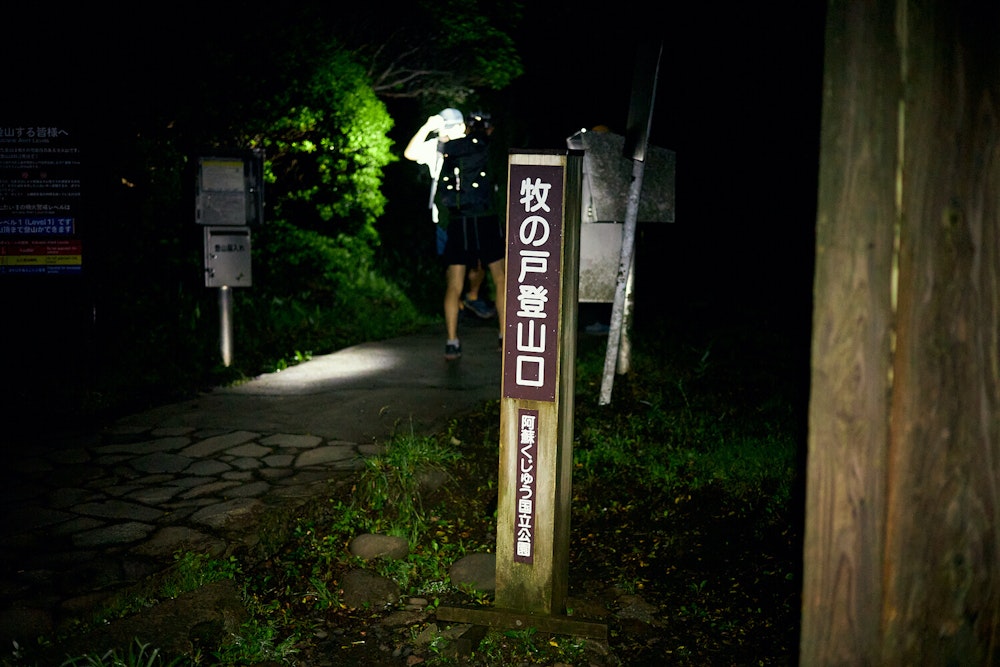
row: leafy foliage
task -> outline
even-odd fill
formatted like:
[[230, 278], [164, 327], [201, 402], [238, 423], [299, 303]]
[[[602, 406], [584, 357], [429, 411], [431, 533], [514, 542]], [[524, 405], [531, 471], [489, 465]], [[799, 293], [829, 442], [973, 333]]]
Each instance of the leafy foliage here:
[[291, 349], [312, 353], [328, 352], [357, 342], [382, 339], [409, 331], [425, 321], [403, 292], [373, 270], [373, 249], [361, 239], [342, 234], [335, 238], [313, 231], [304, 230], [280, 220], [274, 220], [260, 230], [261, 243], [254, 248], [255, 283], [259, 286], [248, 292], [238, 305], [239, 340], [252, 341], [260, 355], [256, 362], [267, 367], [278, 358], [267, 359], [266, 354]]
[[[331, 42], [318, 49], [274, 55], [278, 61], [308, 65], [307, 69], [276, 78], [288, 87], [258, 84], [242, 91], [222, 86], [234, 99], [220, 100], [210, 86], [201, 91], [191, 83], [178, 98], [155, 96], [164, 103], [143, 114], [131, 114], [119, 125], [107, 130], [109, 150], [94, 165], [93, 210], [103, 214], [100, 220], [88, 221], [87, 266], [92, 304], [93, 373], [84, 378], [88, 386], [62, 388], [79, 394], [61, 402], [84, 413], [119, 412], [185, 396], [207, 385], [223, 383], [279, 367], [307, 352], [327, 352], [351, 344], [405, 332], [421, 319], [404, 292], [380, 274], [371, 259], [380, 242], [376, 226], [385, 204], [382, 168], [394, 159], [388, 134], [393, 122], [361, 69], [341, 46]], [[194, 224], [194, 189], [196, 156], [238, 154], [258, 147], [268, 151], [265, 224], [252, 229], [253, 287], [234, 291], [234, 351], [232, 367], [223, 367], [218, 348], [218, 305], [215, 291], [204, 287], [203, 229]], [[235, 65], [230, 58], [220, 58], [207, 78], [224, 80]], [[250, 109], [237, 94], [270, 94]], [[189, 95], [204, 94], [204, 104], [187, 104]], [[292, 85], [302, 75], [307, 85]], [[24, 385], [25, 401], [33, 389]]]
[[[523, 3], [517, 0], [503, 0], [487, 3], [452, 0], [416, 0], [393, 7], [394, 11], [374, 13], [362, 5], [339, 6], [336, 22], [328, 28], [350, 48], [365, 65], [375, 91], [381, 98], [415, 98], [434, 106], [463, 104], [475, 90], [502, 90], [523, 73], [520, 57], [510, 35], [523, 17]], [[320, 11], [315, 17], [323, 23], [330, 18]]]
[[267, 157], [267, 190], [273, 217], [293, 221], [297, 226], [322, 232], [330, 236], [348, 235], [375, 245], [379, 240], [374, 224], [384, 210], [385, 198], [381, 192], [382, 168], [396, 159], [390, 152], [391, 141], [387, 135], [393, 123], [381, 101], [376, 97], [362, 69], [344, 49], [329, 47], [325, 58], [301, 87], [287, 93], [281, 101], [289, 105], [287, 109], [275, 110], [274, 120], [262, 129], [254, 145], [263, 149]]
[[[252, 13], [202, 6], [195, 21], [181, 11], [157, 17], [158, 31], [148, 32], [146, 24], [116, 24], [116, 38], [73, 50], [74, 65], [44, 99], [62, 102], [67, 90], [87, 91], [62, 120], [81, 131], [86, 207], [79, 225], [85, 237], [85, 282], [73, 295], [73, 330], [55, 306], [36, 330], [54, 330], [52, 346], [79, 343], [69, 356], [81, 363], [78, 375], [53, 390], [44, 380], [64, 368], [45, 369], [26, 357], [11, 373], [29, 378], [10, 391], [13, 402], [31, 403], [40, 390], [72, 417], [120, 413], [187, 396], [208, 386], [230, 382], [354, 343], [402, 333], [424, 320], [411, 298], [435, 282], [427, 278], [432, 260], [409, 244], [387, 251], [388, 261], [373, 261], [373, 254], [384, 250], [380, 226], [386, 209], [385, 169], [393, 163], [393, 119], [384, 103], [387, 98], [447, 99], [450, 105], [482, 89], [498, 90], [520, 75], [521, 65], [510, 34], [520, 18], [520, 3], [510, 0], [490, 4], [416, 1], [390, 10], [368, 3], [264, 7]], [[233, 292], [234, 349], [231, 367], [220, 362], [218, 296], [204, 285], [203, 230], [193, 222], [197, 157], [241, 155], [257, 149], [266, 157], [265, 222], [252, 230], [253, 286]], [[25, 305], [40, 300], [25, 295]]]
[[189, 662], [182, 657], [177, 657], [169, 661], [160, 654], [160, 650], [136, 639], [124, 655], [120, 651], [111, 650], [99, 655], [88, 655], [68, 658], [59, 667], [178, 667]]

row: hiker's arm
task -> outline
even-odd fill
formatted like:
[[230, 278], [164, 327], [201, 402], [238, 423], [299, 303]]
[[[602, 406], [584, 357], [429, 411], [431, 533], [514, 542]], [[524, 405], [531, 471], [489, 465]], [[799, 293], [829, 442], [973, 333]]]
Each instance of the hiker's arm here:
[[443, 128], [444, 122], [444, 118], [439, 115], [434, 115], [429, 117], [426, 121], [410, 140], [403, 152], [404, 157], [412, 161], [421, 162], [421, 158], [427, 159], [421, 150], [427, 139], [429, 134], [435, 131], [439, 131]]

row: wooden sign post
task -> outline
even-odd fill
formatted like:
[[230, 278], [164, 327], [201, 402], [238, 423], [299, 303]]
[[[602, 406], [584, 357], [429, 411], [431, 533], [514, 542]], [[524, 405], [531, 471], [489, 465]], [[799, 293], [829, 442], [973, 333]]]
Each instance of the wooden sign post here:
[[497, 531], [497, 606], [543, 614], [562, 613], [567, 588], [572, 459], [573, 389], [576, 323], [575, 314], [578, 273], [579, 221], [567, 224], [566, 215], [579, 207], [566, 206], [568, 156], [564, 154], [512, 154], [509, 159], [505, 326], [501, 410], [499, 488]]
[[582, 151], [510, 152], [508, 169], [507, 244], [496, 561], [496, 592], [494, 609], [438, 609], [438, 618], [506, 628], [533, 628], [546, 632], [606, 638], [606, 625], [566, 617], [571, 501], [577, 289], [579, 276], [579, 246]]

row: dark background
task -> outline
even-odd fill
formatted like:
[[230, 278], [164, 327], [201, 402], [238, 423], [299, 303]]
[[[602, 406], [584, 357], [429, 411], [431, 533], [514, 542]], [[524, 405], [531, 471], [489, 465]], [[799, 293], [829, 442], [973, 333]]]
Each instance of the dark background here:
[[[809, 339], [822, 72], [823, 5], [817, 2], [675, 4], [644, 10], [629, 3], [610, 4], [584, 11], [575, 2], [529, 2], [517, 39], [526, 72], [507, 91], [485, 98], [512, 148], [537, 149], [565, 148], [565, 139], [580, 129], [602, 125], [624, 135], [639, 43], [663, 44], [649, 142], [677, 153], [676, 223], [640, 225], [636, 255], [636, 322], [649, 322], [662, 316], [710, 321], [745, 317], [789, 335], [804, 355]], [[25, 116], [44, 122], [83, 122], [88, 128], [88, 156], [101, 163], [111, 164], [120, 148], [101, 137], [130, 116], [192, 88], [177, 83], [202, 76], [199, 45], [236, 35], [247, 25], [280, 19], [280, 8], [268, 8], [269, 15], [182, 4], [141, 13], [75, 8], [47, 11], [9, 10], [0, 51], [4, 64], [0, 125]], [[385, 191], [390, 201], [381, 227], [391, 239], [392, 229], [419, 221], [424, 190], [413, 198], [416, 166], [403, 160], [386, 169]], [[411, 102], [389, 102], [398, 154], [427, 111]], [[13, 307], [10, 284], [5, 287], [7, 323], [26, 314]], [[381, 3], [378, 11], [392, 11], [392, 3]], [[98, 225], [102, 211], [95, 211], [91, 220]]]
[[[512, 148], [536, 149], [565, 148], [565, 139], [580, 129], [602, 125], [625, 136], [639, 44], [663, 45], [649, 143], [677, 153], [676, 223], [639, 225], [636, 253], [636, 320], [694, 306], [697, 317], [725, 319], [737, 316], [761, 319], [802, 341], [809, 337], [817, 186], [824, 16], [822, 2], [735, 3], [683, 3], [644, 10], [625, 2], [582, 12], [574, 2], [529, 3], [518, 39], [526, 73], [493, 101], [493, 112], [511, 125], [508, 136]], [[409, 198], [390, 198], [387, 225], [413, 214]], [[393, 135], [401, 149], [423, 116], [407, 124], [408, 113], [400, 113]], [[413, 167], [405, 164], [390, 167], [390, 174]]]

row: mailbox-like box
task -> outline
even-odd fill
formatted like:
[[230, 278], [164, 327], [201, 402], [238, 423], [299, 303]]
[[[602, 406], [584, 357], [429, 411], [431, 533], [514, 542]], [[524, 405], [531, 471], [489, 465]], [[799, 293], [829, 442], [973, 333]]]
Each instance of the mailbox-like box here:
[[224, 226], [222, 227], [204, 227], [205, 269], [205, 287], [247, 287], [252, 285], [251, 264], [251, 241], [249, 228], [243, 227]]

